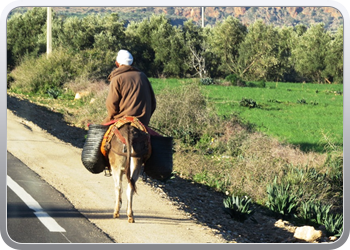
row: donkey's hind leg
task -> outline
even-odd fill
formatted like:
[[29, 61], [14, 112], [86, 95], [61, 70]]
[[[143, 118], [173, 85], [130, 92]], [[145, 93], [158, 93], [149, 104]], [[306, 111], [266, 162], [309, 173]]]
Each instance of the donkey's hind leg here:
[[115, 210], [114, 208], [113, 218], [119, 218], [119, 212], [122, 205], [122, 173], [119, 168], [117, 171], [112, 171], [113, 176], [115, 184], [115, 189], [116, 199]]
[[132, 208], [133, 196], [136, 190], [136, 182], [138, 179], [140, 174], [142, 162], [141, 162], [140, 158], [137, 158], [131, 157], [130, 162], [130, 172], [131, 172], [130, 176], [131, 180], [128, 184], [126, 193], [127, 195], [127, 211], [128, 221], [129, 223], [133, 223], [135, 222]]
[[116, 202], [113, 215], [113, 218], [119, 218], [119, 212], [122, 205], [122, 179], [123, 173], [122, 168], [124, 164], [125, 160], [125, 157], [117, 155], [114, 155], [114, 160], [112, 165], [111, 163], [112, 174], [114, 181], [115, 186]]

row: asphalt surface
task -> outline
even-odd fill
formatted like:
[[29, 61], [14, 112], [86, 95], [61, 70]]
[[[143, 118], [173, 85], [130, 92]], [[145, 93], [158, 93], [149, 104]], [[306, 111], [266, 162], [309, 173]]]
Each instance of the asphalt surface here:
[[113, 243], [113, 240], [90, 222], [80, 213], [74, 207], [63, 195], [43, 180], [34, 172], [18, 159], [7, 151], [7, 174], [10, 178], [27, 192], [33, 199], [39, 203], [42, 210], [50, 216], [62, 229], [58, 231], [52, 231], [40, 221], [31, 208], [18, 196], [17, 191], [7, 187], [7, 231], [10, 238], [17, 243]]

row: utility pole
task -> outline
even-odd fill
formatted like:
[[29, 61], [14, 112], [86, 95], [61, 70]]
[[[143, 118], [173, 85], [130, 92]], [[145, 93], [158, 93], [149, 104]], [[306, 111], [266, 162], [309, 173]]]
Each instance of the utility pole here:
[[204, 7], [202, 7], [202, 28], [204, 28]]
[[47, 58], [48, 58], [52, 51], [52, 23], [51, 25], [52, 20], [52, 16], [51, 7], [47, 7]]

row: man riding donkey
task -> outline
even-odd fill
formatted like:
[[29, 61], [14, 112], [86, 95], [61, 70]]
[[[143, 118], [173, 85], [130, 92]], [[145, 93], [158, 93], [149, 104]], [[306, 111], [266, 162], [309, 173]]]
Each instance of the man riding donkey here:
[[151, 117], [156, 108], [156, 99], [151, 85], [146, 75], [142, 72], [133, 66], [134, 62], [133, 57], [127, 50], [119, 50], [115, 63], [118, 68], [112, 71], [108, 78], [110, 82], [110, 89], [106, 100], [106, 104], [108, 115], [104, 122], [104, 123], [108, 123], [114, 120], [117, 120], [125, 116], [132, 116], [138, 118], [143, 125], [148, 126]]
[[115, 63], [118, 69], [113, 70], [109, 76], [110, 86], [109, 92], [106, 100], [106, 104], [108, 115], [103, 121], [104, 125], [110, 125], [109, 129], [105, 135], [102, 143], [101, 150], [108, 160], [109, 168], [112, 172], [115, 183], [116, 199], [116, 204], [113, 216], [115, 218], [119, 217], [119, 211], [121, 206], [122, 180], [122, 176], [125, 172], [128, 181], [127, 196], [128, 203], [127, 212], [129, 222], [134, 222], [132, 207], [132, 196], [135, 191], [135, 184], [141, 171], [141, 167], [150, 156], [151, 152], [150, 134], [157, 135], [157, 133], [148, 128], [149, 121], [156, 108], [156, 101], [153, 89], [146, 75], [138, 69], [133, 66], [134, 61], [132, 55], [126, 50], [119, 50]]

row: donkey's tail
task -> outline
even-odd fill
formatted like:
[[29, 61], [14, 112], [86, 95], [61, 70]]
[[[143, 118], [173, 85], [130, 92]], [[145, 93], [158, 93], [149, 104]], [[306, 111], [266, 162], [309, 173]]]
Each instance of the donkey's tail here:
[[131, 175], [131, 170], [130, 166], [131, 162], [132, 138], [132, 128], [133, 127], [129, 126], [127, 132], [126, 144], [127, 150], [127, 155], [125, 171], [128, 182], [129, 183], [131, 184], [132, 189], [136, 194], [136, 188], [135, 179], [134, 181]]

